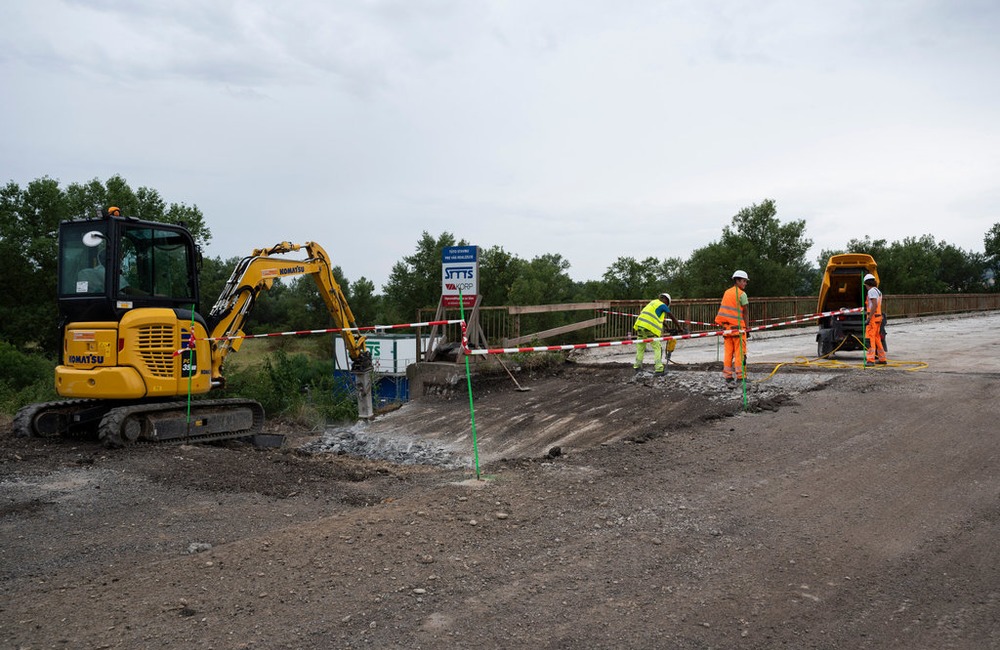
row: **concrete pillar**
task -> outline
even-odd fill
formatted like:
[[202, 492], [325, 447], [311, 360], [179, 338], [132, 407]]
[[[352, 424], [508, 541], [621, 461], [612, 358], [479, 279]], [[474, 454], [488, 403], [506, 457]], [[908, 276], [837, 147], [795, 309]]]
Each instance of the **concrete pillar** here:
[[370, 419], [374, 416], [372, 392], [373, 392], [373, 373], [369, 370], [354, 373], [356, 393], [357, 392], [358, 415], [360, 419]]
[[465, 373], [464, 366], [451, 362], [419, 362], [408, 365], [406, 369], [410, 399], [418, 399], [426, 394], [428, 387], [435, 387], [438, 392], [450, 392], [455, 390]]

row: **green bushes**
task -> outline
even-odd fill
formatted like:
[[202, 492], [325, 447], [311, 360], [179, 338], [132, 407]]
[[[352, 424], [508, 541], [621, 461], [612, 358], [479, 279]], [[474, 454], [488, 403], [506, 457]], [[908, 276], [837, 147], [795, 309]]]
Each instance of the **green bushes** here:
[[280, 418], [311, 426], [321, 426], [324, 422], [352, 420], [357, 418], [356, 400], [350, 389], [334, 377], [333, 361], [312, 359], [302, 354], [290, 355], [282, 349], [278, 349], [267, 355], [260, 366], [245, 367], [227, 374], [227, 394], [258, 400], [262, 404], [269, 419]]
[[22, 352], [6, 342], [0, 341], [0, 413], [12, 414], [25, 405], [32, 403], [58, 399], [54, 386], [54, 363], [41, 355]]

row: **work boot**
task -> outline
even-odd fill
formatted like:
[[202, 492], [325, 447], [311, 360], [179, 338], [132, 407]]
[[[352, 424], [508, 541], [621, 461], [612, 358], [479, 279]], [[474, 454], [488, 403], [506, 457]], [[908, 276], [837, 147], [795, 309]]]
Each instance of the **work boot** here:
[[655, 378], [656, 377], [660, 377], [664, 376], [666, 370], [662, 369], [658, 369], [660, 370], [655, 370], [653, 374]]

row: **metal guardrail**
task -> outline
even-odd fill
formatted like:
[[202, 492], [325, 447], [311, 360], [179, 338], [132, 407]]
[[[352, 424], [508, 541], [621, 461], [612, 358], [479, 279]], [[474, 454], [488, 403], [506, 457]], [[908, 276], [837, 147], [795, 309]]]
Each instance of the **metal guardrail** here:
[[[613, 300], [596, 302], [532, 306], [507, 306], [479, 307], [479, 323], [490, 346], [507, 347], [510, 341], [525, 342], [547, 338], [536, 336], [548, 330], [572, 342], [620, 340], [629, 337], [636, 315], [649, 300]], [[1000, 293], [954, 294], [885, 295], [883, 303], [888, 319], [971, 312], [1000, 310]], [[752, 325], [786, 320], [817, 312], [817, 296], [755, 298], [750, 296], [750, 316]], [[692, 332], [714, 329], [713, 322], [719, 307], [719, 299], [674, 299], [670, 305], [673, 313], [679, 320], [705, 324], [689, 326]], [[542, 331], [524, 332], [522, 318], [538, 318], [540, 314], [561, 314], [565, 320], [569, 311], [573, 315], [559, 327], [543, 327]], [[461, 341], [460, 326], [452, 325], [444, 329], [443, 336], [445, 341]], [[417, 314], [417, 323], [432, 320], [436, 314], [436, 309], [420, 309]], [[571, 323], [593, 319], [596, 324], [572, 331]], [[458, 309], [446, 310], [445, 319], [461, 319]], [[811, 322], [796, 327], [816, 327]]]

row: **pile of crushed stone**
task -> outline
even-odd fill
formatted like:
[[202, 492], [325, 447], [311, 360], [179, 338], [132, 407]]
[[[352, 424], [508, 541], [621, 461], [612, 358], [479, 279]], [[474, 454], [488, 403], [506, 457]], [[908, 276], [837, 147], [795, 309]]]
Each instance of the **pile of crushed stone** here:
[[364, 422], [359, 422], [347, 428], [335, 428], [327, 429], [321, 439], [302, 446], [300, 450], [307, 453], [330, 453], [376, 460], [381, 460], [402, 465], [427, 465], [455, 469], [467, 466], [468, 462], [465, 457], [454, 454], [442, 445], [430, 442], [416, 440], [411, 436], [368, 433]]
[[746, 383], [739, 382], [731, 389], [727, 386], [718, 371], [705, 372], [670, 369], [662, 375], [656, 375], [649, 371], [640, 372], [631, 378], [628, 383], [641, 384], [655, 388], [668, 387], [706, 396], [713, 401], [744, 400], [744, 391], [751, 400], [763, 401], [780, 396], [790, 396], [818, 388], [832, 380], [836, 376], [831, 373], [776, 373], [770, 376], [755, 372], [751, 372]]

